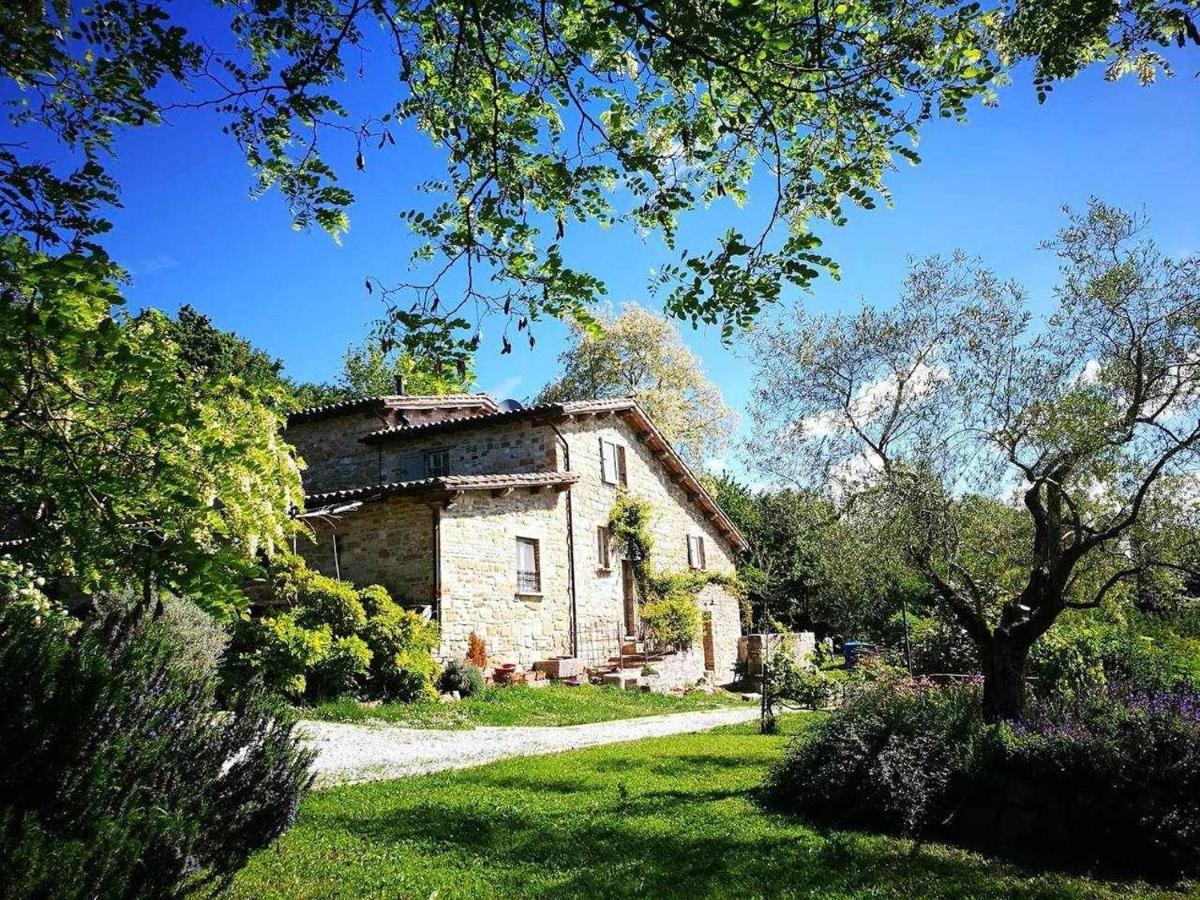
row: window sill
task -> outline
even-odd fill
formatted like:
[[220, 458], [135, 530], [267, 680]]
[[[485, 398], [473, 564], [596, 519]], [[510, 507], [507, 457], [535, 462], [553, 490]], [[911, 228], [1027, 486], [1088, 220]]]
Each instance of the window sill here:
[[544, 596], [543, 592], [523, 591], [516, 591], [515, 596], [520, 599], [533, 600], [542, 600]]

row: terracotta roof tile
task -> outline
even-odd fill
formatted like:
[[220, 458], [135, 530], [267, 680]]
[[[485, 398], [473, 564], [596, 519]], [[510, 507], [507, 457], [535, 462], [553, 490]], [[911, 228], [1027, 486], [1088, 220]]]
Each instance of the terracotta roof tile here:
[[381, 395], [355, 398], [307, 408], [290, 413], [288, 417], [289, 424], [314, 420], [340, 413], [370, 408], [374, 406], [398, 409], [464, 405], [473, 404], [499, 409], [495, 401], [485, 393], [429, 395]]
[[575, 483], [579, 476], [572, 472], [536, 472], [509, 474], [455, 475], [365, 486], [307, 495], [306, 502], [311, 505], [354, 500], [374, 500], [396, 495], [434, 493], [453, 493], [461, 491], [502, 490], [507, 488], [569, 486]]

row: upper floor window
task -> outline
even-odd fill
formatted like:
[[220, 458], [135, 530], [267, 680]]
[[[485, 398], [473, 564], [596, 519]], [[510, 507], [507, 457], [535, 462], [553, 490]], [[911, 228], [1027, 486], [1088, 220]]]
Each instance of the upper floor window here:
[[706, 570], [705, 546], [704, 539], [702, 536], [690, 535], [687, 538], [688, 564], [691, 569]]
[[424, 478], [442, 477], [450, 474], [450, 452], [448, 448], [442, 448], [433, 450], [426, 450], [424, 456]]
[[517, 593], [541, 593], [540, 558], [539, 542], [535, 539], [519, 537], [516, 541], [517, 547]]
[[628, 484], [627, 476], [625, 447], [614, 442], [601, 438], [600, 443], [602, 470], [602, 479], [605, 483], [624, 486]]
[[609, 570], [611, 567], [611, 535], [608, 527], [603, 525], [597, 527], [597, 550], [598, 568], [602, 570]]

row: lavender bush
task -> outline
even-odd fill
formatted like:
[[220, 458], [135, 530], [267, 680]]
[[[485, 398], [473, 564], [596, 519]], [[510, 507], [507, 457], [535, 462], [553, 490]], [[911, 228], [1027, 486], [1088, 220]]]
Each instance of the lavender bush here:
[[1016, 726], [987, 726], [982, 721], [978, 688], [970, 685], [944, 689], [919, 680], [882, 684], [856, 697], [809, 736], [801, 736], [769, 778], [764, 793], [770, 805], [839, 824], [951, 839], [1048, 861], [1161, 878], [1200, 874], [1200, 694], [1184, 689], [1160, 693], [1111, 684], [1106, 693], [1066, 709], [1059, 703], [1034, 704], [1028, 719]]
[[213, 673], [179, 663], [180, 645], [167, 626], [138, 611], [112, 612], [96, 623], [79, 625], [34, 591], [6, 591], [0, 578], [0, 844], [0, 898], [169, 897], [203, 889], [220, 888], [258, 849], [267, 845], [293, 822], [300, 799], [310, 784], [310, 754], [299, 746], [289, 711], [260, 690], [249, 689], [232, 696], [229, 710], [217, 709]]

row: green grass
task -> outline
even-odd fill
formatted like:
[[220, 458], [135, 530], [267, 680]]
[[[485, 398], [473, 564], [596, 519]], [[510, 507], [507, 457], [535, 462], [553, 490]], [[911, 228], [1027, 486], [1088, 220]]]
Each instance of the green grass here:
[[549, 685], [538, 689], [525, 686], [489, 687], [480, 696], [453, 703], [395, 703], [370, 706], [351, 699], [333, 701], [300, 710], [303, 717], [331, 721], [359, 721], [378, 720], [411, 727], [445, 729], [468, 728], [481, 725], [498, 726], [564, 726], [678, 712], [716, 709], [733, 705], [747, 705], [738, 695], [722, 692], [712, 695], [697, 692], [684, 696], [649, 694], [610, 687]]
[[[641, 741], [552, 756], [513, 759], [482, 768], [317, 792], [304, 801], [297, 824], [274, 848], [256, 855], [231, 888], [236, 898], [415, 897], [798, 897], [1069, 898], [1167, 895], [1142, 886], [1104, 882], [1066, 874], [1027, 871], [955, 848], [860, 833], [829, 831], [758, 809], [750, 798], [767, 768], [783, 752], [784, 737], [760, 737], [749, 724], [707, 733]], [[795, 732], [805, 717], [785, 717], [784, 729]]]

